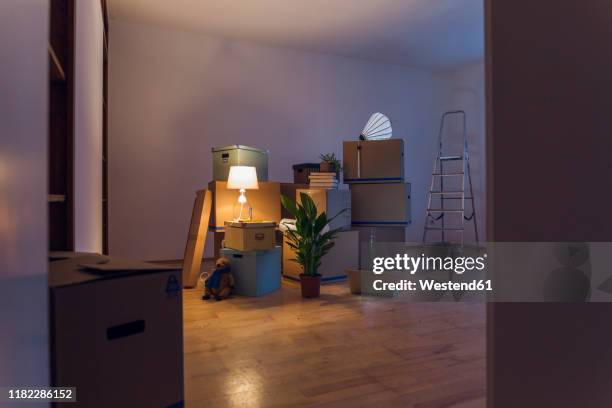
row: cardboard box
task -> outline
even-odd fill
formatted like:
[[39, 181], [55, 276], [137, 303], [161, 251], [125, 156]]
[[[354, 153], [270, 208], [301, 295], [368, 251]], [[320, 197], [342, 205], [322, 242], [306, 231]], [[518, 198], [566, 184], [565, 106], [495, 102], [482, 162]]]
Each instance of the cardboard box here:
[[367, 226], [353, 226], [352, 229], [359, 232], [359, 243], [369, 243], [372, 237], [375, 243], [390, 242], [405, 242], [406, 231], [406, 227], [389, 227]]
[[276, 224], [272, 222], [225, 222], [225, 247], [241, 251], [269, 250], [275, 248], [275, 234]]
[[183, 400], [183, 339], [181, 270], [160, 270], [158, 265], [122, 261], [119, 265], [126, 268], [138, 267], [154, 269], [138, 271], [88, 273], [80, 269], [79, 265], [110, 260], [109, 265], [117, 264], [113, 258], [98, 256], [85, 256], [50, 263], [49, 273], [50, 299], [51, 374], [53, 386], [76, 386], [76, 403], [56, 404], [56, 406], [97, 408], [120, 407], [157, 407], [180, 406]]
[[352, 210], [352, 226], [406, 226], [411, 223], [410, 206], [410, 183], [391, 183], [389, 184], [354, 184], [350, 186]]
[[268, 156], [269, 152], [267, 150], [241, 145], [231, 145], [212, 149], [213, 161], [213, 180], [218, 181], [228, 181], [229, 172], [230, 166], [251, 166], [256, 167], [258, 181], [268, 181]]
[[201, 264], [205, 249], [206, 239], [212, 204], [212, 193], [207, 190], [199, 190], [196, 193], [188, 237], [184, 254], [183, 263], [183, 283], [185, 288], [192, 288], [196, 286], [198, 278], [200, 275]]
[[301, 164], [297, 164], [292, 166], [294, 173], [294, 184], [309, 184], [309, 177], [308, 177], [311, 172], [320, 172], [320, 163], [303, 163]]
[[[359, 233], [356, 231], [340, 231], [336, 239], [334, 247], [323, 257], [318, 271], [322, 276], [322, 281], [332, 281], [346, 278], [346, 271], [352, 269], [358, 269], [359, 265]], [[294, 257], [294, 251], [289, 247], [285, 238], [283, 244], [283, 276], [295, 280], [299, 280], [299, 276], [302, 272], [301, 267], [296, 263], [290, 260]]]
[[319, 214], [325, 211], [329, 219], [339, 213], [343, 209], [347, 209], [346, 211], [336, 218], [330, 223], [330, 228], [335, 228], [350, 229], [351, 225], [351, 194], [349, 190], [323, 189], [297, 189], [295, 198], [297, 203], [301, 203], [300, 193], [307, 193], [313, 200], [317, 208]]
[[[281, 214], [280, 207], [280, 183], [276, 182], [259, 182], [259, 190], [247, 190], [246, 197], [253, 209], [253, 221], [269, 221], [279, 223]], [[213, 181], [209, 183], [208, 189], [213, 192], [213, 200], [209, 231], [224, 231], [226, 221], [233, 221], [233, 213], [234, 205], [237, 201], [239, 194], [239, 190], [227, 190], [227, 182], [221, 181]]]
[[221, 255], [229, 259], [232, 273], [235, 279], [234, 293], [247, 296], [260, 296], [278, 290], [281, 284], [281, 247], [276, 247], [272, 249], [264, 251], [249, 251], [245, 252], [227, 248], [221, 249]]
[[[296, 199], [296, 189], [309, 189], [308, 179], [305, 183], [280, 183], [280, 193], [294, 200]], [[293, 217], [281, 204], [281, 218], [293, 218]]]
[[[225, 233], [223, 232], [214, 232], [213, 235], [213, 255], [214, 259], [220, 258], [220, 250], [224, 247]], [[276, 229], [275, 232], [275, 245], [282, 247], [283, 239], [283, 235], [280, 230]]]
[[402, 139], [390, 139], [386, 140], [366, 141], [347, 141], [343, 142], [343, 175], [345, 183], [402, 183], [404, 180], [404, 148]]

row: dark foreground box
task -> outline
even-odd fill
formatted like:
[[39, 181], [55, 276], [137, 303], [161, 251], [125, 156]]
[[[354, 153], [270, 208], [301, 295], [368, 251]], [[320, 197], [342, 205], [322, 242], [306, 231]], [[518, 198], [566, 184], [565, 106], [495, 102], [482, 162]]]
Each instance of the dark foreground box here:
[[80, 269], [79, 265], [98, 262], [106, 258], [98, 256], [85, 256], [50, 263], [49, 277], [51, 313], [50, 317], [52, 378], [52, 385], [76, 387], [76, 403], [57, 404], [56, 406], [97, 408], [102, 407], [183, 407], [183, 356], [181, 270], [162, 270], [151, 264], [124, 262], [125, 268], [149, 268], [149, 270], [113, 271], [90, 273]]

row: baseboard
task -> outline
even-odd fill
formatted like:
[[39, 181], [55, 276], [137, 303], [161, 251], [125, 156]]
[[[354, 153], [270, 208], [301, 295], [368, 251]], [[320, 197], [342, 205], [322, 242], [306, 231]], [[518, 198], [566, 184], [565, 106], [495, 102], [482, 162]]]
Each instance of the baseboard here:
[[[321, 278], [321, 282], [327, 283], [343, 281], [347, 279], [347, 275], [334, 275], [336, 276], [324, 277]], [[283, 274], [282, 276], [287, 279], [293, 281], [299, 282], [301, 280], [297, 277]]]

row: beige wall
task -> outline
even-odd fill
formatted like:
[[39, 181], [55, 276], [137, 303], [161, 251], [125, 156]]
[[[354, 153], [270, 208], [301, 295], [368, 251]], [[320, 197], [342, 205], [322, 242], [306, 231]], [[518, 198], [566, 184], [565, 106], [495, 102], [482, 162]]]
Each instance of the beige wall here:
[[[2, 73], [0, 77], [0, 333], [0, 385], [48, 385], [47, 272], [47, 169], [48, 41], [48, 0], [5, 0], [0, 3], [0, 64]], [[31, 404], [31, 406], [44, 406], [47, 404]]]
[[74, 183], [75, 195], [74, 217], [75, 251], [102, 252], [102, 155], [103, 53], [103, 24], [100, 0], [80, 0], [76, 3], [75, 66], [75, 106]]
[[212, 177], [211, 148], [235, 143], [270, 149], [270, 180], [292, 182], [292, 164], [318, 160], [319, 153], [334, 152], [341, 157], [343, 140], [355, 140], [371, 113], [378, 111], [388, 114], [393, 121], [394, 136], [405, 139], [406, 180], [413, 183], [413, 223], [408, 230], [408, 239], [420, 241], [424, 219], [426, 194], [430, 180], [440, 114], [450, 105], [451, 75], [376, 63], [355, 59], [269, 47], [111, 20], [110, 34], [109, 83], [110, 102], [109, 123], [110, 249], [112, 254], [147, 259], [177, 259], [182, 258], [195, 190], [205, 187]]

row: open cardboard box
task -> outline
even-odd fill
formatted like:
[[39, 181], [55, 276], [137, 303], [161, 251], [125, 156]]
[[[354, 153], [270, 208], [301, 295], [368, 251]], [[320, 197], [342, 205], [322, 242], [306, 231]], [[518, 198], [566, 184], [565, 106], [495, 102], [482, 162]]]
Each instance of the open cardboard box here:
[[[276, 182], [259, 182], [259, 189], [255, 190], [247, 190], [246, 195], [248, 201], [253, 209], [252, 220], [280, 222], [281, 216], [280, 189], [280, 183]], [[239, 195], [239, 190], [227, 190], [227, 182], [223, 181], [213, 181], [209, 183], [208, 189], [213, 192], [213, 199], [211, 216], [209, 224], [209, 230], [214, 231], [224, 231], [226, 221], [232, 221], [234, 217], [233, 212], [234, 207]]]

